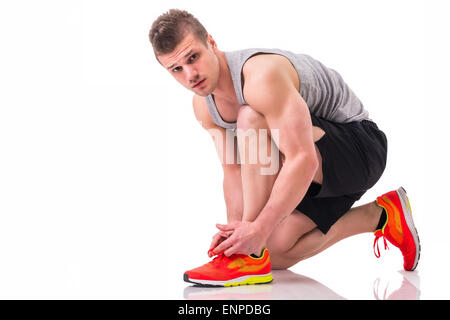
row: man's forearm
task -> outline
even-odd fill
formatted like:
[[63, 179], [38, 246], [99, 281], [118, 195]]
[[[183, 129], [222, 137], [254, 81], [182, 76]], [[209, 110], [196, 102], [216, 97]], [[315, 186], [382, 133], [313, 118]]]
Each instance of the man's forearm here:
[[243, 213], [243, 204], [242, 181], [240, 168], [241, 167], [237, 166], [231, 169], [224, 170], [223, 189], [227, 213], [227, 222], [229, 223], [235, 221], [241, 221]]
[[301, 201], [306, 193], [317, 169], [317, 158], [310, 156], [302, 156], [295, 159], [287, 159], [283, 165], [275, 182], [270, 196], [265, 206], [255, 221], [262, 229], [266, 230], [268, 234], [279, 224], [281, 220], [291, 214], [296, 207]]

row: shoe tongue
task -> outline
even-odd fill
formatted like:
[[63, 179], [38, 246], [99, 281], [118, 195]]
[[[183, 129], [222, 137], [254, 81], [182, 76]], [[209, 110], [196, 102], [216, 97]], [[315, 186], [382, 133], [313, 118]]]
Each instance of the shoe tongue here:
[[253, 258], [261, 258], [264, 252], [264, 249], [262, 249], [261, 253], [259, 255], [253, 254], [248, 255]]

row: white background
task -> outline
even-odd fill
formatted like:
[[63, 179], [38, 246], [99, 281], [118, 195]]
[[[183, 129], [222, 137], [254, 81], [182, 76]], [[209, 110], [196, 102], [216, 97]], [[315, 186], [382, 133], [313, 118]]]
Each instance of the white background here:
[[[369, 110], [371, 117], [388, 136], [389, 152], [387, 168], [382, 178], [361, 200], [361, 204], [402, 185], [408, 192], [422, 245], [422, 257], [416, 274], [420, 281], [421, 299], [449, 299], [449, 262], [448, 158], [448, 50], [445, 45], [447, 11], [441, 1], [225, 1], [100, 1], [87, 1], [1, 1], [0, 9], [0, 299], [182, 299], [186, 284], [182, 280], [183, 271], [207, 262], [206, 252], [217, 222], [225, 222], [225, 206], [222, 193], [222, 173], [211, 138], [195, 121], [191, 104], [192, 93], [177, 84], [155, 59], [147, 35], [153, 20], [170, 8], [184, 8], [199, 18], [223, 51], [257, 47], [274, 47], [310, 55], [339, 72]], [[313, 279], [347, 299], [373, 299], [373, 284], [376, 279], [387, 282], [402, 268], [402, 256], [393, 246], [378, 260], [372, 255], [373, 234], [364, 234], [343, 241], [317, 256], [296, 265], [290, 270]]]

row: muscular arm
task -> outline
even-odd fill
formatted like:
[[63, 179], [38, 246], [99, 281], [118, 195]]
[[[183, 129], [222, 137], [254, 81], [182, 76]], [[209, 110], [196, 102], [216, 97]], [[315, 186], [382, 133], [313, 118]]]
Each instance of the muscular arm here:
[[235, 141], [227, 151], [226, 144], [226, 130], [216, 125], [212, 119], [207, 108], [206, 101], [202, 98], [196, 95], [193, 97], [193, 107], [196, 118], [205, 130], [207, 130], [210, 134], [214, 142], [223, 170], [223, 190], [227, 213], [227, 219], [228, 223], [235, 221], [239, 221], [242, 219], [243, 207], [242, 184], [240, 166], [237, 162], [237, 149]]
[[268, 65], [264, 65], [257, 61], [248, 66], [244, 89], [245, 100], [252, 108], [264, 115], [272, 134], [276, 131], [279, 137], [278, 147], [285, 157], [285, 161], [274, 184], [269, 200], [255, 221], [258, 226], [269, 234], [278, 223], [292, 212], [305, 195], [317, 169], [318, 165], [312, 134], [312, 125], [308, 107], [298, 92], [288, 74]]

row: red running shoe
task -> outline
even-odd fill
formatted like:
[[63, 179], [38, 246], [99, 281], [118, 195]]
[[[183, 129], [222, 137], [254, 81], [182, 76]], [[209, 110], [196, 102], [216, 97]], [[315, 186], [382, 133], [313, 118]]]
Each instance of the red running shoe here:
[[[404, 258], [404, 269], [407, 271], [413, 271], [417, 266], [420, 256], [420, 244], [418, 234], [413, 222], [411, 209], [408, 197], [404, 188], [402, 186], [397, 190], [388, 192], [377, 198], [377, 204], [385, 209], [387, 216], [386, 222], [382, 229], [375, 230], [374, 251], [375, 255], [378, 259], [380, 256], [380, 252], [377, 241], [381, 237], [383, 237], [385, 249], [388, 249], [386, 239], [392, 244], [400, 249]], [[375, 252], [375, 245], [377, 250]]]
[[271, 268], [269, 251], [265, 248], [260, 258], [249, 255], [243, 255], [237, 254], [227, 257], [223, 254], [216, 256], [212, 261], [197, 268], [184, 272], [184, 281], [206, 286], [232, 286], [252, 284], [267, 283], [271, 282], [273, 279], [271, 272]]

